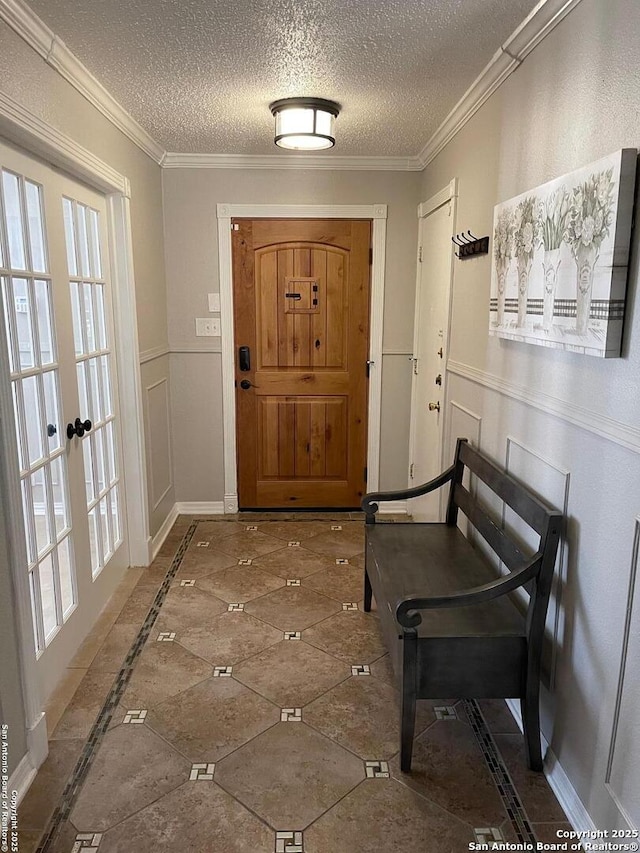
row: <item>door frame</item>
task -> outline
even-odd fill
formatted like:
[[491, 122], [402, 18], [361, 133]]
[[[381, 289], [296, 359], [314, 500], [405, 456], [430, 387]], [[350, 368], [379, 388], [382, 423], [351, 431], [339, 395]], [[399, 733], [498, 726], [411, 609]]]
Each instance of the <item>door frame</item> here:
[[[445, 204], [450, 203], [452, 207], [451, 225], [453, 237], [456, 232], [456, 226], [458, 191], [458, 178], [453, 178], [448, 185], [425, 201], [418, 205], [417, 211], [418, 219], [418, 251], [416, 267], [416, 290], [414, 312], [414, 318], [419, 317], [421, 290], [421, 284], [423, 269], [421, 258], [423, 229], [424, 223], [427, 217]], [[449, 280], [447, 284], [446, 303], [446, 324], [443, 335], [443, 374], [442, 397], [443, 402], [439, 433], [439, 445], [437, 452], [440, 470], [444, 470], [446, 463], [444, 441], [449, 402], [447, 381], [449, 344], [452, 314], [452, 299], [455, 255], [452, 251]], [[416, 385], [415, 378], [412, 374], [409, 450], [409, 468], [407, 472], [408, 484], [410, 488], [416, 485], [411, 478], [411, 464], [413, 460], [416, 438]], [[415, 366], [419, 342], [419, 329], [416, 321], [414, 327], [412, 362]], [[442, 516], [444, 509], [444, 496], [441, 496], [440, 511]]]
[[372, 219], [372, 248], [369, 347], [370, 374], [369, 385], [367, 449], [368, 491], [376, 491], [379, 486], [382, 369], [382, 347], [387, 212], [387, 204], [359, 205], [344, 205], [244, 204], [220, 203], [217, 206], [220, 288], [223, 412], [224, 496], [224, 513], [238, 513], [238, 488], [236, 442], [235, 366], [231, 218], [314, 219]]
[[[113, 294], [114, 324], [114, 347], [117, 359], [121, 422], [129, 424], [127, 441], [122, 448], [122, 473], [125, 512], [123, 522], [127, 527], [130, 565], [149, 565], [150, 552], [145, 445], [140, 372], [130, 211], [131, 190], [129, 180], [75, 141], [35, 115], [4, 93], [0, 91], [0, 137], [27, 154], [41, 158], [102, 193], [106, 198]], [[21, 679], [25, 713], [27, 752], [14, 774], [12, 782], [21, 799], [48, 753], [47, 726], [39, 689], [33, 633], [29, 587], [26, 571], [27, 559], [19, 482], [17, 445], [13, 431], [3, 431], [0, 440], [0, 485], [7, 495], [7, 524], [16, 609]], [[0, 323], [0, 423], [13, 423], [13, 411], [4, 326]]]

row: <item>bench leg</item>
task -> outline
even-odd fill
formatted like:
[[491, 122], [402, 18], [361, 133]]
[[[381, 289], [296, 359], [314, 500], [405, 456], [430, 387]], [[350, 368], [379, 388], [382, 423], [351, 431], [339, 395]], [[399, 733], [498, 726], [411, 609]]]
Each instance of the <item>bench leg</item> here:
[[415, 720], [417, 685], [416, 673], [417, 669], [417, 636], [414, 630], [405, 630], [403, 640], [403, 667], [401, 721], [401, 771], [407, 773], [411, 771], [413, 743], [415, 727]]
[[525, 744], [525, 750], [527, 766], [530, 770], [541, 772], [543, 768], [543, 761], [541, 747], [539, 707], [539, 690], [536, 683], [536, 688], [527, 689], [526, 696], [520, 700], [521, 711]]
[[371, 611], [372, 594], [372, 589], [369, 578], [368, 574], [365, 567], [364, 576], [364, 609], [367, 613]]

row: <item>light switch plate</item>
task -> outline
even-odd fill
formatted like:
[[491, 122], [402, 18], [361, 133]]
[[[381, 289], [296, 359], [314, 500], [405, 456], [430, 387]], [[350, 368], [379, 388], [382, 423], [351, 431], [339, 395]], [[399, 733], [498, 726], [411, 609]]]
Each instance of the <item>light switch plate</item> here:
[[195, 318], [196, 332], [196, 336], [204, 336], [221, 337], [221, 322], [219, 318]]
[[220, 313], [221, 309], [220, 302], [220, 293], [208, 293], [208, 310], [213, 313]]

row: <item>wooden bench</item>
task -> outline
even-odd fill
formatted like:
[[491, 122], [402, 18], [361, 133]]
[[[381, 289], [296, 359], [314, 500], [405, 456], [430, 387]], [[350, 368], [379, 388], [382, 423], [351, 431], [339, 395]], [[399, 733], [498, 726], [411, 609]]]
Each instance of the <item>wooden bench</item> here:
[[[366, 494], [361, 503], [366, 516], [365, 610], [369, 612], [373, 593], [385, 639], [401, 690], [401, 770], [410, 772], [417, 698], [520, 698], [528, 768], [542, 770], [539, 718], [540, 657], [551, 584], [563, 518], [463, 439], [458, 439], [453, 465], [436, 479], [411, 490]], [[379, 502], [416, 498], [443, 486], [451, 484], [445, 523], [374, 523]], [[526, 556], [521, 545], [497, 522], [463, 484], [465, 466], [535, 531], [537, 547], [533, 556]], [[504, 576], [475, 548], [456, 525], [460, 510], [508, 570]], [[509, 593], [524, 587], [529, 595], [527, 607], [516, 602]]]

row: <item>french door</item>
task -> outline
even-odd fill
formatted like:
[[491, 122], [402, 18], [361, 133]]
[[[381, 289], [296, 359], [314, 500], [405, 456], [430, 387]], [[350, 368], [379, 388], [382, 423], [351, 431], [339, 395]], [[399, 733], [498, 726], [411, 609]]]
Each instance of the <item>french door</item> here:
[[120, 448], [116, 367], [114, 354], [106, 206], [105, 197], [53, 169], [0, 144], [0, 284], [10, 372], [23, 510], [34, 635], [42, 696], [46, 697], [112, 591], [108, 576], [129, 562], [125, 538], [123, 496], [120, 478]]

